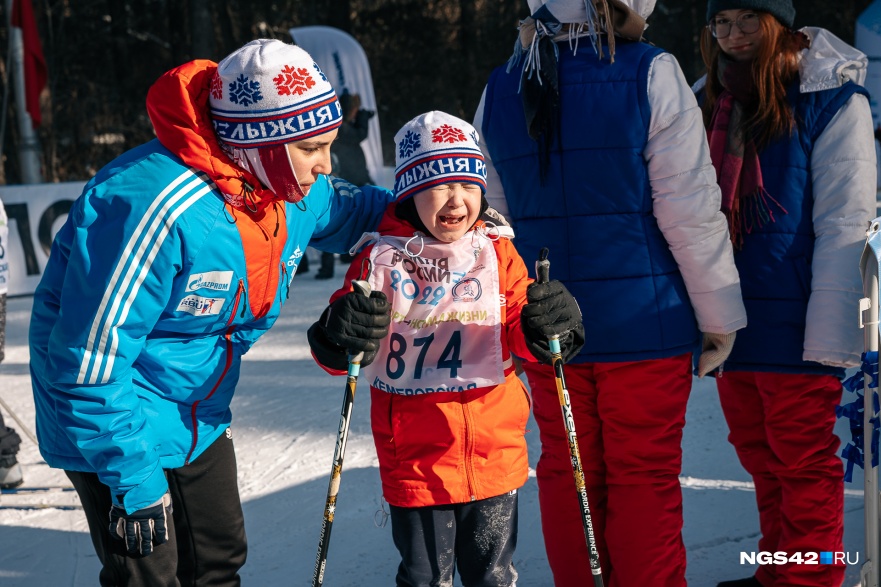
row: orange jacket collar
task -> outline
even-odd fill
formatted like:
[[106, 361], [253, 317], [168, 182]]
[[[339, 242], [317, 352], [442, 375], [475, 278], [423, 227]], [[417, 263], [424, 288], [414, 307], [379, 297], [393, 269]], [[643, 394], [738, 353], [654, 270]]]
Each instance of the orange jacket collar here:
[[228, 203], [237, 207], [242, 207], [247, 187], [254, 187], [249, 199], [260, 209], [278, 199], [272, 191], [262, 186], [256, 176], [236, 165], [222, 149], [216, 137], [209, 113], [210, 84], [216, 72], [217, 64], [209, 60], [194, 60], [171, 70], [162, 75], [149, 90], [147, 97], [147, 111], [158, 139], [163, 145], [183, 160], [185, 164], [206, 173], [222, 192]]

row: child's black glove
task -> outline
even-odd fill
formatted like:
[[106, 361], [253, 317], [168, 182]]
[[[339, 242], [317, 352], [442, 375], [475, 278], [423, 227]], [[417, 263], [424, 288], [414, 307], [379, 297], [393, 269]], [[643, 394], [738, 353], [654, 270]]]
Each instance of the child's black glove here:
[[585, 337], [580, 308], [574, 298], [561, 281], [554, 280], [544, 283], [532, 283], [527, 288], [527, 303], [523, 308], [521, 314], [521, 326], [528, 346], [533, 355], [542, 363], [551, 365], [552, 357], [549, 349], [548, 336], [558, 335], [563, 359], [566, 363], [578, 354], [585, 342]]
[[346, 370], [348, 365], [348, 354], [365, 353], [360, 365], [369, 365], [375, 357], [381, 340], [387, 336], [390, 323], [390, 305], [384, 293], [380, 291], [373, 291], [369, 297], [360, 293], [350, 292], [333, 302], [324, 312], [321, 317], [307, 332], [308, 341], [315, 356], [322, 365], [335, 370]]

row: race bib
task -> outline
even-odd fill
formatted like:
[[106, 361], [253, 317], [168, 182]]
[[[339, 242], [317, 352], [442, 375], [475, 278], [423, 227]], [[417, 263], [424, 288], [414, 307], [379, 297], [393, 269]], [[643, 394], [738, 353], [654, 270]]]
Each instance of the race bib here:
[[501, 331], [498, 261], [491, 241], [470, 231], [455, 243], [443, 243], [429, 237], [407, 238], [384, 236], [373, 247], [370, 257], [372, 270], [369, 282], [373, 289], [383, 291], [391, 301], [392, 317], [389, 336], [384, 341], [374, 361], [360, 371], [375, 387], [386, 392], [407, 395], [455, 391], [498, 385], [504, 381], [504, 368], [502, 364]]

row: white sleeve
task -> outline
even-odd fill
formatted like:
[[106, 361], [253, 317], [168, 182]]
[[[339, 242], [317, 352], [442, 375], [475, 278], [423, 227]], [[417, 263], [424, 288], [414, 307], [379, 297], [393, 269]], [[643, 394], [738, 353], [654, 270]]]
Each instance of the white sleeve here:
[[726, 334], [745, 327], [747, 321], [741, 293], [739, 275], [735, 267], [726, 218], [720, 210], [721, 198], [710, 156], [701, 111], [674, 57], [668, 53], [655, 58], [650, 68], [648, 78], [648, 97], [651, 113], [648, 141], [644, 153], [653, 195], [653, 213], [680, 269], [701, 331], [720, 334]]
[[[495, 169], [485, 144], [485, 139], [480, 142], [480, 147], [485, 159], [487, 176], [486, 181], [487, 185], [486, 196], [489, 205], [506, 217], [509, 217], [509, 212], [503, 188], [498, 173]], [[473, 125], [478, 132], [482, 138], [482, 129], [484, 109], [486, 94], [486, 89], [485, 87], [475, 114]]]
[[858, 299], [863, 296], [859, 263], [868, 225], [875, 216], [876, 184], [876, 159], [872, 118], [868, 100], [856, 93], [837, 113], [814, 144], [811, 159], [813, 190], [813, 224], [815, 236], [810, 300], [808, 304], [803, 359], [835, 366], [849, 367], [859, 364], [864, 338], [858, 326]]

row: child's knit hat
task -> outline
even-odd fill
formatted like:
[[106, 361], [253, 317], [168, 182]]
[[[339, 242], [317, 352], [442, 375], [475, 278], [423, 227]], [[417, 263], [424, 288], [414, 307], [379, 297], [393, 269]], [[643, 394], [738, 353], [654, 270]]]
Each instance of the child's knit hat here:
[[795, 10], [792, 0], [708, 0], [706, 18], [709, 23], [715, 15], [724, 10], [735, 9], [750, 9], [769, 13], [775, 17], [787, 28], [792, 28], [795, 20]]
[[478, 146], [479, 138], [473, 126], [463, 120], [440, 111], [433, 111], [418, 116], [404, 125], [395, 136], [396, 156], [395, 185], [394, 192], [399, 202], [418, 192], [441, 184], [453, 182], [471, 183], [480, 186], [482, 193], [486, 193], [486, 170], [484, 157]]
[[326, 77], [308, 53], [299, 47], [276, 40], [260, 39], [250, 42], [228, 56], [219, 63], [210, 91], [210, 111], [216, 133], [221, 142], [234, 147], [245, 148], [265, 147], [301, 140], [328, 132], [339, 127], [342, 121], [342, 112], [336, 95]]

